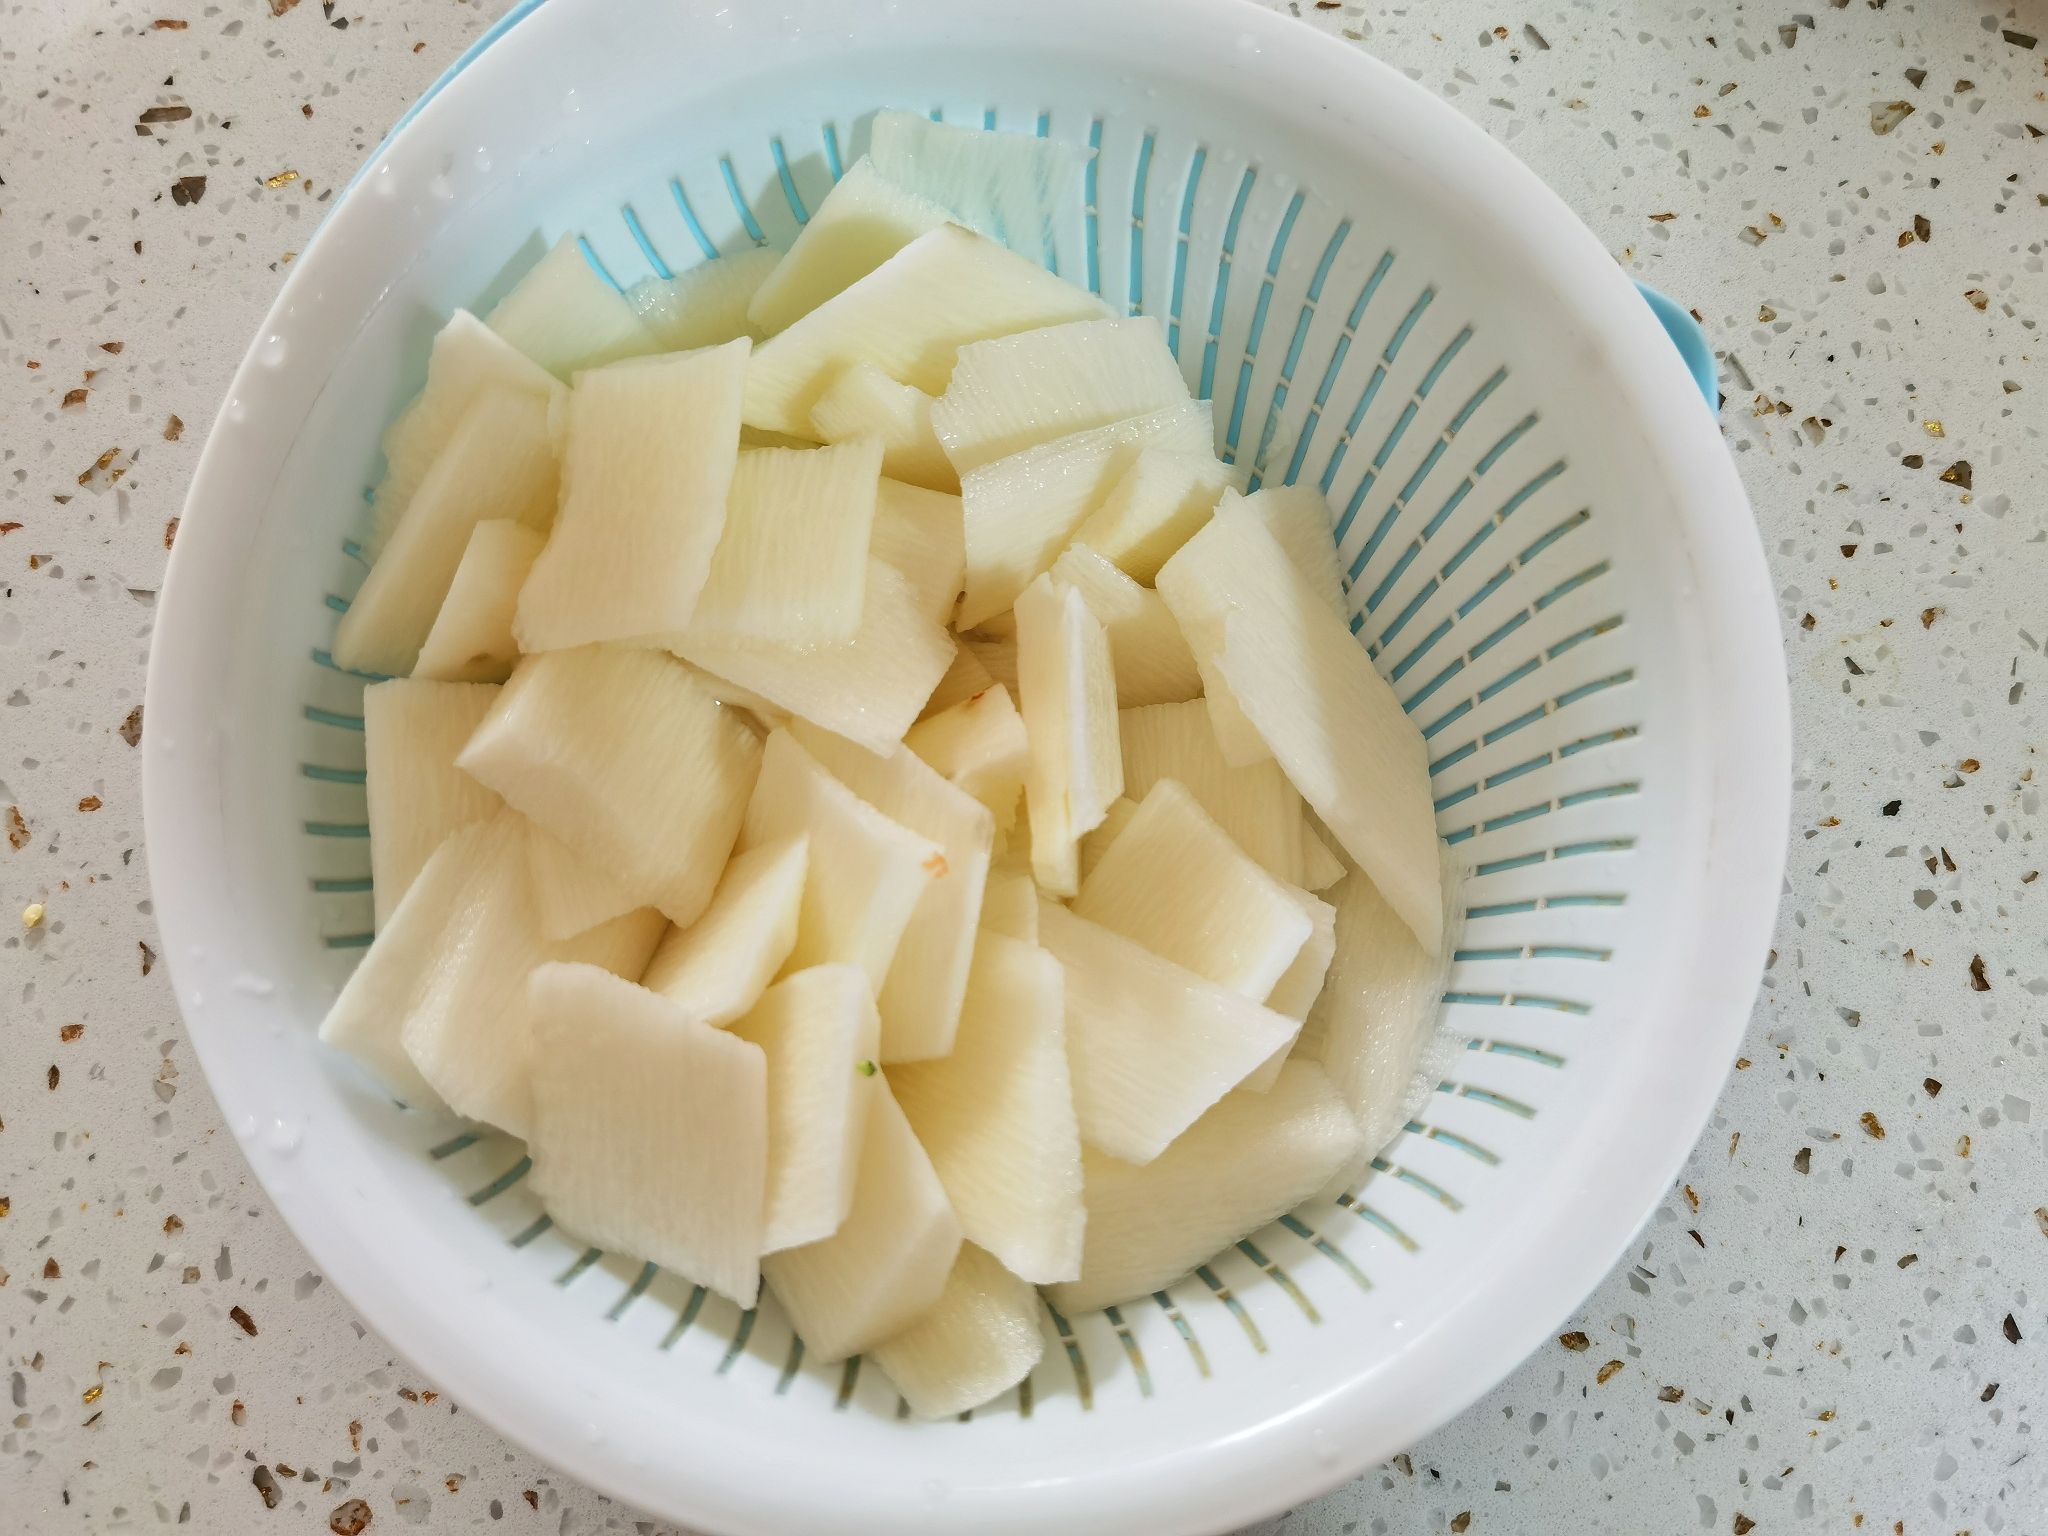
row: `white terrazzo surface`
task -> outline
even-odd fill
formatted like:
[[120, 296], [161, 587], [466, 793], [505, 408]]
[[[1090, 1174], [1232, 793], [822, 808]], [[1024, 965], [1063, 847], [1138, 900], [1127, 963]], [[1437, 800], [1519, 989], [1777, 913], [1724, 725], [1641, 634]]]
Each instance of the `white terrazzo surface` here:
[[[2044, 741], [2048, 377], [2039, 325], [2048, 304], [2048, 6], [2037, 0], [1789, 0], [1789, 4], [1300, 2], [1304, 22], [1372, 49], [1450, 99], [1549, 178], [1628, 269], [1696, 307], [1722, 357], [1725, 431], [1756, 505], [1778, 584], [1798, 724], [1794, 843], [1775, 956], [1736, 1072], [1680, 1186], [1557, 1343], [1451, 1426], [1331, 1497], [1259, 1528], [1302, 1533], [2048, 1532], [2048, 962], [2035, 758]], [[271, 0], [0, 0], [0, 811], [10, 834], [0, 871], [0, 1529], [16, 1533], [319, 1530], [352, 1498], [384, 1529], [659, 1530], [505, 1446], [364, 1331], [269, 1210], [196, 1074], [161, 970], [141, 858], [135, 736], [153, 601], [187, 476], [235, 361], [327, 196], [496, 7]]]

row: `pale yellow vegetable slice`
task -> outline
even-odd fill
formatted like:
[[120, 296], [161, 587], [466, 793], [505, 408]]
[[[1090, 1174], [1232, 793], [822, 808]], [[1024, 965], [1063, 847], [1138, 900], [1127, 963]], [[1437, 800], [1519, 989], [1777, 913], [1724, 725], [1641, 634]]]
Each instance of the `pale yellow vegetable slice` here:
[[1427, 751], [1420, 732], [1343, 620], [1330, 610], [1267, 528], [1226, 508], [1161, 571], [1159, 588], [1179, 617], [1184, 593], [1192, 586], [1219, 617], [1221, 630], [1209, 663], [1304, 799], [1433, 955], [1441, 949], [1442, 889]]
[[641, 906], [633, 891], [609, 869], [584, 855], [538, 825], [528, 822], [529, 871], [543, 933], [550, 939], [567, 938]]
[[659, 351], [662, 346], [637, 317], [632, 304], [592, 267], [575, 236], [565, 234], [491, 311], [486, 320], [494, 331], [549, 372], [567, 381], [577, 371]]
[[972, 1243], [963, 1243], [939, 1299], [908, 1328], [870, 1349], [866, 1357], [882, 1369], [915, 1414], [930, 1419], [950, 1417], [986, 1403], [1022, 1380], [1040, 1360], [1045, 1346], [1036, 1291]]
[[880, 173], [865, 156], [850, 165], [808, 219], [774, 274], [762, 283], [747, 307], [750, 321], [763, 335], [781, 331], [878, 267], [915, 238], [949, 221], [946, 210]]
[[1290, 1060], [1268, 1091], [1231, 1093], [1153, 1161], [1138, 1167], [1090, 1147], [1085, 1158], [1086, 1237], [1080, 1279], [1048, 1290], [1050, 1302], [1071, 1316], [1164, 1289], [1219, 1251], [1310, 1198], [1360, 1147], [1359, 1133], [1328, 1078], [1312, 1064]]
[[872, 436], [884, 445], [883, 473], [896, 481], [957, 495], [959, 478], [934, 434], [931, 418], [933, 398], [912, 386], [898, 383], [871, 363], [854, 362], [841, 371], [811, 408], [813, 432], [828, 444]]
[[921, 609], [917, 592], [893, 566], [872, 558], [867, 561], [860, 628], [852, 642], [812, 649], [713, 641], [687, 636], [676, 648], [679, 654], [718, 678], [761, 696], [776, 707], [873, 750], [886, 750], [900, 741], [953, 661], [954, 645], [944, 628]]
[[964, 539], [960, 498], [956, 495], [907, 484], [889, 477], [886, 470], [878, 488], [870, 554], [895, 568], [912, 588], [919, 610], [941, 626], [950, 624], [964, 578]]
[[985, 930], [1035, 944], [1038, 936], [1037, 912], [1040, 898], [1027, 862], [1016, 862], [1007, 856], [992, 863], [983, 900], [982, 925]]
[[837, 1232], [821, 1241], [766, 1256], [761, 1271], [805, 1343], [807, 1359], [830, 1364], [865, 1350], [901, 1332], [939, 1300], [961, 1243], [961, 1230], [937, 1176], [894, 1098], [883, 1087], [870, 1105], [856, 1173], [852, 1206]]
[[1004, 686], [992, 683], [977, 694], [918, 722], [905, 734], [904, 745], [948, 780], [985, 805], [994, 817], [996, 830], [1006, 833], [1014, 824], [1031, 755], [1023, 721]]
[[566, 406], [561, 509], [553, 532], [521, 592], [514, 630], [523, 651], [555, 650], [596, 641], [636, 639], [678, 632], [690, 622], [725, 523], [725, 506], [736, 463], [739, 395], [750, 345], [742, 339], [720, 347], [626, 362], [579, 374]]
[[1072, 912], [1251, 1000], [1264, 1001], [1310, 939], [1312, 922], [1292, 887], [1283, 884], [1246, 856], [1180, 783], [1162, 778], [1153, 787], [1080, 887]]
[[1102, 823], [1081, 838], [1078, 849], [1080, 878], [1084, 883], [1137, 812], [1139, 802], [1125, 795], [1110, 803]]
[[762, 334], [747, 317], [750, 303], [782, 259], [782, 253], [762, 246], [708, 260], [666, 279], [651, 276], [628, 290], [626, 297], [663, 352], [686, 351], [723, 344], [742, 337], [757, 339]]
[[509, 676], [519, 654], [512, 627], [519, 591], [545, 542], [545, 534], [507, 519], [487, 519], [475, 525], [447, 594], [421, 648], [412, 675], [417, 678], [497, 683]]
[[739, 845], [743, 851], [799, 835], [808, 835], [809, 853], [795, 943], [784, 965], [792, 971], [839, 961], [859, 965], [879, 992], [904, 933], [927, 889], [945, 870], [942, 845], [889, 818], [827, 771], [786, 728], [769, 735], [753, 797], [748, 803]]
[[467, 311], [457, 310], [435, 337], [428, 360], [426, 384], [385, 433], [382, 444], [386, 469], [373, 495], [373, 529], [364, 554], [374, 562], [468, 407], [485, 388], [502, 387], [536, 396], [545, 402], [562, 391], [555, 378]]
[[1076, 543], [1059, 556], [1050, 570], [1054, 580], [1075, 587], [1107, 632], [1112, 652], [1119, 706], [1123, 708], [1192, 700], [1201, 694], [1200, 673], [1175, 620], [1156, 591], [1141, 586], [1093, 550]]
[[1036, 1284], [1074, 1278], [1079, 1272], [1083, 1220], [1080, 1142], [1065, 1046], [1063, 973], [1059, 962], [1031, 943], [984, 930], [975, 949], [973, 970], [954, 1048], [946, 1058], [890, 1067], [890, 1085], [936, 1170], [969, 1241], [985, 1248], [1015, 1274]]
[[1350, 613], [1332, 531], [1334, 520], [1322, 492], [1313, 484], [1268, 486], [1247, 496], [1230, 490], [1220, 499], [1219, 508], [1238, 508], [1238, 515], [1252, 516], [1274, 537], [1310, 588], [1338, 619], [1348, 624]]
[[920, 716], [920, 721], [928, 720], [978, 695], [996, 685], [996, 681], [974, 651], [956, 638], [953, 659], [930, 695]]
[[1007, 636], [976, 632], [961, 633], [957, 637], [959, 646], [970, 653], [991, 679], [1002, 684], [1016, 695], [1018, 686], [1018, 662], [1016, 637], [1014, 631]]
[[634, 898], [687, 927], [703, 912], [737, 836], [762, 758], [759, 737], [732, 712], [719, 707], [703, 679], [660, 651], [591, 647], [525, 658], [460, 756], [457, 765], [498, 791], [515, 809], [611, 874]]
[[1019, 704], [1030, 748], [1025, 798], [1030, 815], [1032, 863], [1039, 885], [1054, 895], [1072, 895], [1078, 888], [1078, 838], [1100, 823], [1110, 803], [1123, 791], [1114, 679], [1107, 636], [1078, 593], [1042, 576], [1020, 597], [1016, 606]]
[[1059, 211], [1079, 205], [1083, 172], [1093, 152], [1082, 146], [1020, 132], [998, 132], [936, 122], [922, 113], [885, 108], [871, 122], [869, 157], [882, 174], [946, 207], [955, 219], [1039, 261], [1050, 247], [1053, 220]]
[[[1186, 403], [1191, 394], [1155, 317], [1134, 316], [1076, 321], [981, 341], [962, 348], [952, 379], [933, 410], [934, 429], [961, 475], [1039, 444]], [[1206, 438], [1192, 447], [1209, 448]]]
[[409, 675], [445, 601], [476, 526], [487, 519], [511, 520], [544, 533], [556, 515], [557, 468], [547, 424], [548, 400], [532, 392], [489, 384], [476, 393], [413, 494], [406, 511], [339, 622], [332, 647], [333, 658], [341, 667], [393, 676]]
[[890, 1064], [942, 1056], [951, 1050], [967, 985], [995, 829], [990, 809], [901, 745], [882, 755], [801, 723], [792, 732], [814, 759], [856, 794], [891, 819], [939, 845], [940, 865], [925, 887], [899, 941], [876, 998], [882, 1021], [881, 1060]]
[[851, 642], [860, 630], [881, 459], [880, 442], [866, 439], [836, 447], [743, 449], [739, 453], [726, 500], [724, 527], [688, 626], [665, 643], [685, 651], [695, 642], [717, 645], [757, 643], [800, 650]]
[[1205, 446], [1213, 433], [1210, 402], [1184, 400], [1144, 415], [1127, 418], [1032, 446], [962, 474], [966, 575], [958, 622], [964, 627], [977, 625], [1009, 608], [1032, 579], [1049, 568], [1085, 518], [1101, 501], [1135, 456], [1147, 444], [1186, 448]]
[[869, 361], [891, 378], [936, 396], [945, 389], [961, 345], [988, 337], [1107, 313], [1102, 302], [1045, 270], [1040, 264], [958, 226], [947, 223], [922, 234], [871, 271], [758, 347], [748, 370], [744, 417], [749, 426], [799, 434], [810, 430], [811, 410], [837, 371], [852, 362]]
[[1299, 883], [1310, 891], [1324, 891], [1344, 877], [1346, 867], [1304, 815], [1302, 823], [1302, 876]]
[[[1295, 1054], [1323, 1064], [1362, 1130], [1365, 1154], [1376, 1153], [1401, 1130], [1417, 1101], [1434, 1089], [1438, 1073], [1419, 1073], [1439, 1017], [1449, 957], [1425, 954], [1407, 925], [1364, 874], [1354, 869], [1330, 893], [1335, 905], [1335, 948], [1323, 988], [1310, 1012]], [[1455, 931], [1450, 916], [1456, 899], [1457, 873], [1446, 852], [1442, 882], [1446, 939]]]
[[762, 1253], [772, 1253], [825, 1239], [838, 1230], [852, 1206], [856, 1170], [872, 1104], [882, 1091], [874, 1060], [878, 1046], [879, 1022], [866, 974], [856, 965], [832, 964], [796, 971], [767, 989], [746, 1015], [732, 1024], [732, 1033], [763, 1048], [768, 1066], [768, 1172]]
[[1084, 1142], [1131, 1162], [1151, 1161], [1213, 1104], [1297, 1034], [1298, 1023], [1226, 989], [1046, 900], [1039, 910], [1039, 941], [1065, 968], [1067, 1041], [1076, 1113]]
[[381, 930], [426, 861], [454, 829], [490, 818], [502, 803], [498, 794], [456, 767], [456, 756], [498, 696], [498, 688], [491, 684], [394, 679], [366, 687], [362, 700], [365, 776], [375, 926]]
[[[1297, 1020], [1305, 1020], [1322, 989], [1335, 949], [1335, 910], [1329, 903], [1298, 889], [1293, 893], [1312, 924], [1311, 934], [1293, 963], [1277, 982], [1266, 999], [1266, 1007]], [[1244, 1088], [1264, 1092], [1277, 1078], [1281, 1064], [1297, 1043], [1292, 1040], [1244, 1080]]]
[[1095, 550], [1141, 584], [1151, 584], [1167, 559], [1208, 521], [1222, 493], [1235, 483], [1237, 471], [1220, 463], [1211, 452], [1150, 448], [1140, 451], [1104, 499], [1076, 530], [1074, 540]]
[[650, 961], [641, 984], [681, 1002], [706, 1025], [720, 1028], [751, 1010], [786, 962], [795, 944], [808, 863], [809, 835], [800, 833], [738, 853], [729, 861], [706, 911], [689, 928], [670, 927]]
[[552, 965], [540, 968], [530, 983], [537, 1046], [532, 1185], [557, 1223], [587, 1243], [650, 1261], [745, 1308], [757, 1300], [767, 1160], [767, 1064], [759, 1046], [701, 1024], [674, 1002], [588, 966]]
[[1141, 800], [1160, 778], [1177, 779], [1245, 852], [1284, 883], [1302, 885], [1301, 836], [1303, 813], [1300, 797], [1271, 759], [1245, 767], [1232, 767], [1221, 753], [1205, 703], [1196, 701], [1122, 710], [1119, 717], [1126, 793]]

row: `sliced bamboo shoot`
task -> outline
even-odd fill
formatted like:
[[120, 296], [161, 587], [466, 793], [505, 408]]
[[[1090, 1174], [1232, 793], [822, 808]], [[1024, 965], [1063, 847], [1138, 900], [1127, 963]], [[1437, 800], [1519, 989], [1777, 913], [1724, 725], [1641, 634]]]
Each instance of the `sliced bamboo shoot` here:
[[579, 374], [566, 409], [561, 511], [554, 531], [521, 593], [514, 631], [524, 651], [556, 650], [595, 641], [635, 639], [680, 631], [691, 619], [725, 523], [725, 506], [736, 463], [739, 396], [750, 344], [743, 340], [718, 347], [628, 362]]
[[1313, 484], [1268, 486], [1246, 497], [1230, 491], [1221, 499], [1221, 507], [1235, 507], [1259, 521], [1282, 547], [1307, 584], [1339, 620], [1349, 623], [1350, 611], [1338, 561], [1329, 506], [1320, 490]]
[[1162, 1290], [1226, 1246], [1308, 1199], [1359, 1149], [1359, 1134], [1327, 1077], [1311, 1064], [1290, 1060], [1267, 1093], [1233, 1092], [1153, 1161], [1138, 1167], [1090, 1147], [1085, 1158], [1086, 1239], [1080, 1280], [1050, 1289], [1051, 1302], [1069, 1316]]
[[961, 1229], [930, 1162], [892, 1096], [882, 1087], [870, 1104], [850, 1211], [833, 1237], [766, 1256], [761, 1271], [805, 1343], [808, 1358], [831, 1364], [870, 1348], [901, 1332], [929, 1309], [942, 1293], [961, 1242]]
[[1150, 448], [1139, 452], [1102, 502], [1079, 526], [1073, 538], [1117, 565], [1134, 580], [1149, 586], [1166, 560], [1208, 521], [1222, 493], [1234, 483], [1237, 472], [1219, 462], [1211, 452]]
[[635, 285], [625, 296], [664, 352], [686, 351], [722, 344], [744, 337], [758, 339], [763, 333], [752, 325], [747, 312], [752, 299], [782, 259], [782, 253], [764, 246], [708, 260], [667, 279], [649, 278]]
[[906, 484], [888, 477], [886, 469], [878, 487], [870, 554], [895, 568], [912, 588], [919, 610], [941, 626], [950, 624], [964, 578], [964, 536], [959, 496]]
[[767, 1157], [767, 1068], [762, 1049], [727, 1032], [706, 1028], [674, 1002], [586, 966], [544, 966], [530, 982], [536, 1032], [536, 1109], [531, 1182], [556, 1222], [595, 1246], [643, 1258], [747, 1308], [757, 1299]]
[[1050, 570], [1055, 581], [1074, 586], [1108, 633], [1113, 659], [1119, 706], [1126, 708], [1196, 699], [1202, 690], [1199, 671], [1175, 620], [1156, 591], [1141, 586], [1094, 551], [1076, 543], [1061, 555]]
[[371, 685], [363, 692], [364, 760], [375, 925], [380, 931], [430, 856], [454, 829], [490, 818], [502, 803], [498, 794], [455, 766], [457, 755], [500, 692], [490, 684], [396, 679]]
[[545, 534], [508, 519], [487, 519], [475, 525], [448, 592], [420, 650], [412, 676], [468, 682], [503, 682], [519, 657], [512, 630], [519, 592], [545, 542]]
[[[931, 719], [995, 686], [996, 681], [974, 652], [956, 638], [955, 649], [952, 661], [931, 694], [920, 717], [920, 722]], [[909, 731], [904, 739], [909, 741]]]
[[1063, 211], [1078, 205], [1082, 174], [1093, 152], [1081, 146], [1025, 133], [973, 129], [937, 122], [920, 113], [885, 108], [871, 123], [869, 157], [882, 175], [944, 206], [956, 220], [1039, 261], [1050, 248], [1053, 221]]
[[787, 960], [795, 944], [808, 863], [808, 835], [798, 834], [736, 854], [726, 867], [706, 912], [687, 929], [670, 926], [651, 960], [641, 983], [686, 1005], [694, 1016], [711, 1027], [723, 1027], [752, 1009]]
[[854, 362], [841, 371], [811, 409], [814, 433], [829, 444], [865, 437], [874, 437], [884, 445], [883, 473], [895, 481], [957, 495], [959, 478], [936, 438], [931, 421], [933, 398], [910, 385], [898, 383], [870, 362]]
[[1031, 756], [1025, 728], [1006, 688], [992, 683], [976, 695], [918, 722], [906, 733], [904, 745], [945, 778], [986, 806], [994, 817], [996, 830], [1006, 833], [1014, 824]]
[[1345, 876], [1345, 866], [1304, 815], [1302, 825], [1302, 877], [1299, 883], [1310, 891], [1325, 891]]
[[839, 1229], [853, 1203], [856, 1171], [872, 1103], [884, 1091], [874, 1065], [880, 1025], [867, 977], [859, 967], [841, 964], [820, 966], [794, 972], [764, 991], [755, 1006], [732, 1026], [732, 1033], [763, 1048], [768, 1066], [768, 1172], [762, 1253], [771, 1253], [826, 1239]]
[[1206, 706], [1199, 701], [1122, 710], [1119, 715], [1126, 793], [1141, 800], [1162, 777], [1178, 780], [1243, 851], [1287, 884], [1303, 884], [1300, 841], [1303, 813], [1300, 797], [1271, 759], [1245, 767], [1232, 767], [1221, 752]]
[[[1302, 890], [1294, 894], [1312, 923], [1311, 935], [1294, 962], [1266, 998], [1266, 1007], [1297, 1020], [1305, 1020], [1321, 991], [1335, 950], [1335, 908]], [[1282, 1062], [1297, 1043], [1292, 1040], [1245, 1079], [1243, 1086], [1253, 1091], [1265, 1091], [1277, 1079]]]
[[570, 937], [641, 906], [633, 891], [607, 868], [585, 856], [537, 824], [528, 823], [529, 870], [543, 932], [550, 940]]
[[939, 1299], [908, 1328], [870, 1349], [866, 1356], [884, 1371], [917, 1416], [934, 1419], [951, 1417], [987, 1402], [1021, 1381], [1043, 1355], [1044, 1343], [1037, 1292], [972, 1243], [963, 1243]]
[[1150, 1162], [1214, 1103], [1296, 1035], [1298, 1023], [1213, 983], [1047, 900], [1039, 911], [1040, 944], [1065, 966], [1067, 1043], [1076, 1111], [1083, 1142], [1131, 1162]]
[[1079, 869], [1081, 881], [1085, 883], [1103, 857], [1128, 825], [1138, 810], [1138, 802], [1125, 794], [1111, 803], [1101, 824], [1081, 838], [1079, 845]]
[[486, 320], [494, 331], [549, 372], [566, 381], [578, 371], [659, 351], [661, 345], [636, 316], [633, 306], [594, 269], [576, 237], [564, 235], [492, 310]]
[[1026, 783], [1034, 874], [1042, 888], [1055, 895], [1072, 895], [1078, 888], [1078, 838], [1098, 825], [1123, 786], [1114, 681], [1106, 633], [1072, 587], [1057, 587], [1043, 575], [1017, 600], [1018, 701], [1031, 751]]
[[681, 926], [694, 922], [708, 902], [737, 835], [761, 760], [761, 742], [746, 723], [717, 704], [703, 679], [661, 652], [593, 647], [526, 657], [459, 758], [458, 766], [497, 790], [514, 808], [609, 872], [639, 901], [659, 908]]
[[869, 274], [917, 237], [948, 222], [947, 210], [878, 172], [867, 156], [850, 165], [806, 222], [775, 273], [761, 285], [747, 308], [750, 321], [764, 336], [779, 332]]
[[1039, 895], [1027, 862], [1017, 862], [1007, 857], [993, 862], [990, 869], [982, 909], [982, 928], [1005, 936], [1035, 944], [1038, 936], [1037, 918]]

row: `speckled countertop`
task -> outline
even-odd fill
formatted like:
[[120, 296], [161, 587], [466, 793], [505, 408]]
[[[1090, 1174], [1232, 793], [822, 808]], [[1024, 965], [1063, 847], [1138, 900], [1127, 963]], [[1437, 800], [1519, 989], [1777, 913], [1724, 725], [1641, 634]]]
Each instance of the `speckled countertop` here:
[[[2048, 947], [2036, 764], [2048, 687], [2048, 377], [2039, 325], [2048, 305], [2048, 6], [2037, 0], [1788, 0], [1788, 4], [1299, 0], [1303, 22], [1372, 49], [1450, 99], [1549, 178], [1629, 270], [1696, 307], [1721, 357], [1725, 432], [1756, 506], [1777, 582], [1797, 720], [1794, 840], [1775, 953], [1738, 1067], [1680, 1185], [1565, 1333], [1457, 1422], [1342, 1491], [1261, 1528], [1299, 1533], [2048, 1532]], [[161, 969], [143, 866], [135, 741], [153, 604], [187, 477], [235, 361], [326, 201], [394, 118], [497, 9], [449, 0], [365, 7], [308, 0], [0, 0], [0, 819], [0, 1378], [0, 1528], [17, 1532], [344, 1530], [359, 1498], [378, 1529], [658, 1530], [506, 1446], [386, 1350], [312, 1269], [252, 1181], [194, 1067]]]

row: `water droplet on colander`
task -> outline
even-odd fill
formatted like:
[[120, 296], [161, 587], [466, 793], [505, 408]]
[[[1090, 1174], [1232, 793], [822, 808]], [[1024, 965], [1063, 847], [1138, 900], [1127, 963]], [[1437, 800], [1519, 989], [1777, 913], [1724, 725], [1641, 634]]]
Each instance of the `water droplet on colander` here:
[[586, 1443], [594, 1447], [601, 1446], [605, 1443], [605, 1436], [599, 1425], [594, 1422], [586, 1422], [583, 1427], [583, 1436]]
[[257, 359], [262, 366], [273, 368], [280, 367], [285, 362], [288, 351], [288, 344], [283, 336], [273, 333], [264, 338], [257, 352]]
[[446, 174], [437, 174], [430, 179], [428, 186], [430, 194], [437, 201], [452, 201], [455, 195], [453, 184]]
[[258, 1130], [258, 1125], [254, 1115], [244, 1114], [236, 1120], [234, 1127], [235, 1134], [239, 1140], [246, 1141], [253, 1139]]
[[244, 972], [237, 975], [231, 983], [231, 989], [238, 994], [253, 997], [266, 997], [272, 995], [276, 989], [275, 984], [268, 979], [248, 972]]
[[493, 169], [493, 162], [491, 154], [487, 146], [478, 146], [473, 152], [473, 165], [476, 172], [480, 174], [487, 174]]
[[297, 1123], [274, 1117], [264, 1134], [264, 1145], [272, 1152], [280, 1156], [289, 1157], [298, 1150], [303, 1141], [303, 1129]]
[[232, 397], [227, 403], [224, 413], [224, 419], [231, 424], [240, 424], [246, 420], [247, 412], [246, 407], [239, 397]]
[[1319, 1464], [1325, 1467], [1334, 1467], [1341, 1459], [1338, 1449], [1331, 1441], [1327, 1433], [1321, 1430], [1314, 1430], [1310, 1438], [1312, 1450]]
[[561, 111], [566, 115], [574, 115], [580, 112], [580, 101], [579, 94], [576, 89], [571, 88], [562, 96]]
[[394, 173], [389, 163], [379, 166], [372, 177], [370, 185], [376, 194], [387, 199], [397, 196], [400, 190], [400, 180]]

